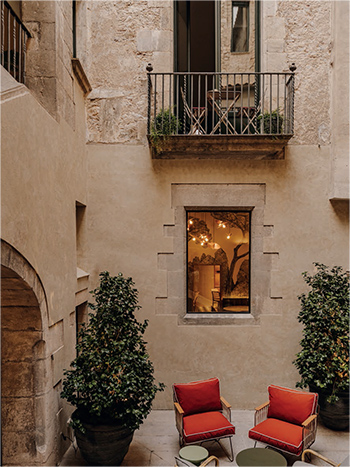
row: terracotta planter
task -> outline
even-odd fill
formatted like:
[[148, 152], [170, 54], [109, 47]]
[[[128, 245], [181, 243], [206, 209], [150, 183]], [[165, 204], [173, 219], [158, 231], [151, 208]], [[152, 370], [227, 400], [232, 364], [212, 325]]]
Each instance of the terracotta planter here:
[[327, 399], [331, 393], [328, 391], [324, 391], [317, 387], [312, 385], [309, 386], [311, 392], [315, 392], [319, 394], [320, 417], [324, 425], [329, 428], [333, 430], [339, 431], [348, 429], [349, 425], [349, 391], [345, 391], [339, 394], [339, 400], [331, 405], [327, 400]]
[[133, 437], [134, 432], [123, 426], [115, 424], [104, 424], [98, 425], [81, 422], [86, 431], [83, 433], [79, 430], [75, 428], [75, 434], [78, 446], [83, 457], [89, 465], [119, 466], [127, 453]]

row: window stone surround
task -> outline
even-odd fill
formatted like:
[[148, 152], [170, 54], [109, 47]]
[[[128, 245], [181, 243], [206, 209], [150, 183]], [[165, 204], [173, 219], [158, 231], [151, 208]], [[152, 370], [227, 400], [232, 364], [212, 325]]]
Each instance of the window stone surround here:
[[[272, 296], [271, 277], [277, 266], [278, 252], [272, 251], [264, 251], [264, 246], [270, 244], [273, 233], [273, 226], [264, 224], [264, 214], [266, 199], [266, 185], [262, 183], [242, 184], [233, 183], [229, 184], [201, 184], [197, 183], [191, 184], [174, 183], [171, 187], [171, 206], [174, 211], [174, 224], [164, 224], [164, 236], [172, 238], [173, 242], [173, 252], [158, 252], [158, 287], [156, 299], [156, 313], [162, 315], [178, 315], [178, 325], [260, 325], [260, 316], [267, 308], [270, 314], [275, 308], [271, 301], [283, 298], [279, 296]], [[217, 314], [187, 313], [186, 266], [186, 211], [198, 209], [214, 210], [219, 209], [228, 209], [247, 210], [251, 211], [251, 300], [250, 313], [221, 313]]]

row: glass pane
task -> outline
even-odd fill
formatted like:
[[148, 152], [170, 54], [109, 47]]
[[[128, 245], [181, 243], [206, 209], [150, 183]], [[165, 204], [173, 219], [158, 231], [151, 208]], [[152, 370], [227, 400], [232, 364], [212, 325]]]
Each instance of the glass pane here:
[[248, 19], [249, 3], [243, 2], [242, 3], [236, 2], [232, 2], [232, 41], [231, 52], [244, 52], [248, 51], [249, 42], [248, 33]]
[[250, 292], [250, 212], [244, 211], [188, 211], [187, 216], [187, 238], [188, 242], [187, 255], [188, 272], [187, 277], [187, 311], [198, 313], [236, 313], [249, 312]]

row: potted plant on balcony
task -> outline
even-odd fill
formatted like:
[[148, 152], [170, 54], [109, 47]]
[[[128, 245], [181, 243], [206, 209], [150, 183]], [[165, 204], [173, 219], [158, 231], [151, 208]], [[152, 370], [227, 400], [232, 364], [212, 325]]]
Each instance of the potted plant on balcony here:
[[310, 390], [319, 394], [320, 414], [322, 421], [327, 427], [338, 430], [346, 429], [349, 425], [349, 309], [349, 277], [340, 267], [329, 268], [319, 263], [314, 263], [317, 272], [313, 275], [303, 272], [304, 281], [312, 288], [307, 294], [303, 293], [298, 297], [301, 301], [301, 310], [297, 318], [304, 326], [301, 344], [302, 349], [298, 354], [294, 362], [301, 376], [301, 381], [296, 385], [303, 388], [309, 386]]
[[88, 305], [94, 312], [89, 314], [89, 323], [82, 326], [77, 347], [77, 356], [71, 364], [71, 369], [64, 371], [65, 377], [61, 397], [66, 399], [77, 409], [73, 412], [71, 424], [74, 428], [78, 446], [85, 460], [91, 465], [119, 465], [127, 452], [135, 431], [150, 412], [153, 400], [157, 392], [164, 389], [164, 384], [154, 384], [153, 366], [149, 358], [143, 336], [148, 324], [147, 320], [141, 324], [135, 317], [135, 311], [140, 308], [137, 297], [138, 293], [131, 278], [126, 278], [120, 273], [113, 278], [108, 272], [101, 272], [99, 287], [91, 292], [96, 300]]
[[258, 127], [260, 127], [263, 134], [272, 135], [278, 135], [282, 134], [283, 124], [283, 114], [279, 111], [281, 110], [277, 109], [271, 112], [266, 112], [258, 116], [258, 120], [259, 124]]
[[150, 140], [156, 152], [163, 150], [166, 145], [169, 136], [179, 134], [182, 128], [182, 123], [178, 117], [169, 109], [161, 109], [159, 113], [156, 116], [151, 126]]

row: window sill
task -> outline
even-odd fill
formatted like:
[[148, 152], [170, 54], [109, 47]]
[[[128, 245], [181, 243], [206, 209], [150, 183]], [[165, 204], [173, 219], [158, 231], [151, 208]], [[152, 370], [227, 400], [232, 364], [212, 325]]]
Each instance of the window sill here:
[[254, 325], [258, 325], [258, 320], [250, 313], [239, 313], [235, 314], [229, 313], [212, 314], [194, 313], [186, 313], [182, 318], [182, 324], [191, 325]]

